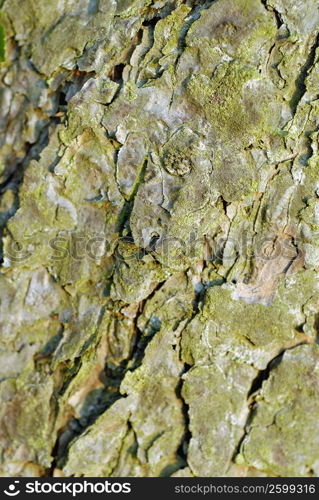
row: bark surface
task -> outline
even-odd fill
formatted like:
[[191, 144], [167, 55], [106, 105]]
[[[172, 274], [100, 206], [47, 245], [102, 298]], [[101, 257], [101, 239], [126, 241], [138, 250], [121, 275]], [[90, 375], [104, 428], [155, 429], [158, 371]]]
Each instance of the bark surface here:
[[10, 476], [319, 476], [319, 301], [319, 206], [318, 99], [319, 77], [318, 48], [319, 0], [4, 0], [1, 7], [0, 214], [2, 264], [0, 271], [0, 474]]

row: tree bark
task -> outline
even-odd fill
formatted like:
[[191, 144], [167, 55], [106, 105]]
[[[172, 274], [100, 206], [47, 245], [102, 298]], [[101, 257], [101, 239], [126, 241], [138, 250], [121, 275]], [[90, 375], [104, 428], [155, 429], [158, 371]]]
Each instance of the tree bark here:
[[318, 266], [319, 262], [318, 93], [318, 1], [280, 0], [71, 0], [67, 1], [3, 0], [1, 10], [1, 110], [0, 219], [2, 239], [0, 369], [0, 469], [3, 476], [319, 476], [319, 425]]

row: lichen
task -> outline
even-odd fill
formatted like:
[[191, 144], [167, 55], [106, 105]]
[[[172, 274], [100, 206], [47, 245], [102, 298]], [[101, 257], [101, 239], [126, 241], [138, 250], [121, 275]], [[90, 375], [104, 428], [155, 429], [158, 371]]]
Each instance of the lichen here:
[[[241, 447], [241, 461], [248, 463], [270, 475], [305, 477], [313, 474], [317, 475], [318, 462], [316, 450], [316, 444], [318, 436], [316, 413], [316, 400], [318, 369], [318, 346], [314, 344], [300, 346], [286, 352], [283, 356], [275, 365], [268, 379], [263, 382], [261, 390], [255, 397], [256, 403], [249, 428]], [[295, 453], [296, 441], [302, 451], [299, 455]]]
[[9, 0], [1, 3], [0, 63], [0, 227], [1, 231], [0, 302], [0, 475], [131, 476], [318, 476], [316, 411], [317, 405], [319, 216], [318, 201], [318, 35], [319, 15], [316, 2], [291, 0], [147, 1], [138, 0], [45, 2]]
[[0, 27], [0, 62], [6, 61], [5, 60], [5, 33], [4, 28], [1, 24]]

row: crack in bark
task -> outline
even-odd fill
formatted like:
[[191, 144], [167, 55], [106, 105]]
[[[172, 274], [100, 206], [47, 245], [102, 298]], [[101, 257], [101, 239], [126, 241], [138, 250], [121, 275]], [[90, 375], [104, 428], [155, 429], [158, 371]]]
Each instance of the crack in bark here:
[[186, 47], [186, 38], [189, 31], [193, 23], [197, 21], [200, 18], [202, 10], [206, 10], [210, 8], [217, 0], [206, 0], [201, 4], [194, 6], [192, 10], [187, 17], [187, 21], [181, 29], [177, 45], [178, 53], [175, 63], [175, 68], [177, 68], [180, 58]]
[[293, 115], [295, 115], [298, 106], [300, 102], [305, 94], [307, 90], [306, 83], [306, 79], [312, 68], [314, 64], [316, 56], [316, 50], [319, 45], [319, 33], [317, 33], [315, 41], [310, 50], [309, 54], [296, 79], [295, 82], [296, 89], [291, 99], [290, 104]]
[[262, 388], [264, 382], [268, 380], [273, 370], [278, 367], [281, 362], [286, 351], [292, 350], [298, 346], [310, 343], [306, 340], [298, 343], [290, 347], [285, 348], [280, 351], [281, 352], [269, 361], [265, 369], [259, 370], [257, 375], [252, 382], [252, 383], [247, 395], [247, 403], [249, 411], [247, 416], [246, 421], [243, 427], [243, 432], [235, 448], [231, 461], [234, 463], [236, 462], [236, 457], [240, 454], [242, 445], [244, 441], [249, 434], [250, 430], [250, 425], [254, 417], [254, 414], [256, 410], [256, 397], [260, 392]]
[[268, 12], [273, 12], [273, 14], [274, 14], [278, 30], [283, 24], [284, 24], [281, 13], [273, 6], [268, 5], [267, 0], [261, 0], [261, 3], [267, 11]]
[[[84, 418], [71, 418], [59, 433], [52, 452], [53, 460], [51, 468], [51, 474], [56, 467], [62, 468], [67, 461], [69, 448], [73, 441], [83, 435], [90, 426], [101, 416], [118, 400], [125, 397], [120, 392], [120, 387], [121, 383], [128, 371], [134, 371], [142, 365], [146, 347], [152, 339], [153, 335], [143, 336], [137, 326], [137, 322], [139, 317], [143, 312], [145, 306], [146, 300], [141, 304], [140, 310], [134, 319], [134, 325], [136, 332], [134, 345], [130, 354], [120, 365], [115, 367], [107, 362], [103, 373], [106, 380], [104, 388], [100, 390], [101, 394], [100, 402], [95, 403]], [[73, 361], [78, 364], [78, 368], [76, 372], [68, 381], [67, 386], [63, 386], [63, 394], [66, 390], [81, 368], [81, 356]], [[147, 299], [149, 299], [166, 283], [162, 281], [153, 291]], [[85, 401], [81, 408], [81, 412], [85, 413], [86, 406]], [[89, 393], [85, 399], [90, 400], [92, 393]]]
[[119, 215], [117, 225], [117, 232], [122, 236], [125, 228], [129, 223], [130, 218], [134, 205], [134, 201], [140, 187], [143, 183], [148, 163], [148, 157], [143, 162], [135, 180], [132, 192], [127, 200], [124, 201], [124, 205]]
[[49, 139], [49, 129], [51, 124], [49, 123], [42, 131], [39, 138], [36, 143], [30, 144], [26, 143], [25, 147], [26, 151], [26, 155], [21, 162], [17, 162], [14, 170], [8, 179], [0, 185], [0, 198], [8, 189], [12, 189], [15, 198], [13, 206], [8, 212], [1, 214], [0, 225], [0, 266], [3, 262], [3, 238], [6, 227], [10, 219], [12, 218], [19, 208], [20, 204], [19, 189], [23, 181], [25, 171], [32, 160], [39, 160], [42, 150], [47, 146]]
[[187, 459], [188, 451], [189, 446], [192, 436], [190, 428], [189, 406], [186, 402], [182, 395], [182, 389], [184, 382], [182, 376], [186, 374], [192, 367], [185, 363], [184, 366], [183, 372], [181, 376], [180, 380], [176, 388], [176, 395], [180, 400], [182, 404], [182, 413], [183, 411], [185, 430], [180, 445], [176, 453], [184, 460], [186, 465], [191, 469]]
[[[69, 76], [74, 76], [73, 80], [64, 79], [64, 84], [59, 86], [55, 93], [59, 98], [58, 111], [53, 114], [46, 114], [46, 118], [48, 122], [44, 127], [34, 143], [25, 142], [24, 148], [25, 152], [23, 158], [17, 159], [13, 171], [5, 181], [0, 186], [0, 196], [4, 194], [9, 188], [13, 190], [15, 197], [14, 205], [10, 211], [5, 214], [1, 213], [0, 224], [0, 265], [3, 261], [3, 240], [4, 232], [9, 221], [14, 215], [20, 207], [19, 189], [23, 182], [25, 172], [33, 159], [39, 161], [43, 150], [47, 147], [50, 139], [50, 134], [53, 130], [61, 121], [61, 115], [65, 115], [67, 102], [66, 97], [69, 93], [68, 100], [81, 90], [86, 81], [93, 73], [79, 72], [85, 77], [79, 82], [78, 75], [75, 71], [70, 71]], [[61, 158], [57, 156], [56, 163], [51, 164], [48, 168], [49, 171], [54, 172], [54, 168]], [[43, 77], [30, 61], [30, 70]], [[73, 83], [77, 83], [78, 88], [74, 88], [70, 95], [69, 89]], [[17, 59], [21, 58], [21, 49], [18, 54]]]

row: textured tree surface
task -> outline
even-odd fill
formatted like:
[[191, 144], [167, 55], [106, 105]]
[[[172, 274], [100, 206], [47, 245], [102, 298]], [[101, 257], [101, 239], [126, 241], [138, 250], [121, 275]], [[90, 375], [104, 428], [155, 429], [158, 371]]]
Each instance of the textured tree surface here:
[[319, 476], [319, 302], [319, 202], [318, 149], [319, 71], [318, 52], [319, 1], [313, 0], [4, 0], [1, 7], [0, 214], [1, 233], [0, 440], [0, 471], [5, 476], [66, 475], [109, 476]]

